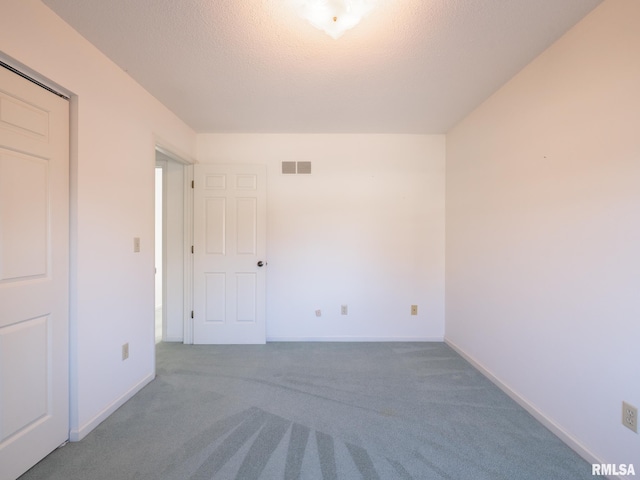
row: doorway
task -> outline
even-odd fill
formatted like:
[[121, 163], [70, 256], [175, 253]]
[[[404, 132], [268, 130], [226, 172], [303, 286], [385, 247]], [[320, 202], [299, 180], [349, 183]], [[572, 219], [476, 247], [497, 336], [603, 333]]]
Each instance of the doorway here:
[[187, 244], [191, 245], [185, 238], [188, 232], [185, 220], [189, 217], [185, 210], [185, 199], [186, 185], [188, 181], [187, 164], [165, 151], [157, 148], [156, 152], [155, 173], [155, 304], [154, 328], [156, 342], [184, 342], [187, 316], [191, 309], [187, 287], [185, 270], [188, 266]]
[[155, 344], [162, 342], [164, 334], [166, 321], [163, 306], [165, 298], [165, 277], [163, 268], [164, 262], [164, 212], [164, 169], [167, 162], [157, 161], [155, 171]]

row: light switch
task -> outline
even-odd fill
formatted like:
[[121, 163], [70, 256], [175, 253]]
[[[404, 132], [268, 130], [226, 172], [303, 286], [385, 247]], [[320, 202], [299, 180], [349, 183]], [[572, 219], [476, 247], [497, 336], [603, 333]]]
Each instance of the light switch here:
[[134, 237], [133, 242], [134, 253], [139, 253], [140, 251], [140, 238], [138, 237]]

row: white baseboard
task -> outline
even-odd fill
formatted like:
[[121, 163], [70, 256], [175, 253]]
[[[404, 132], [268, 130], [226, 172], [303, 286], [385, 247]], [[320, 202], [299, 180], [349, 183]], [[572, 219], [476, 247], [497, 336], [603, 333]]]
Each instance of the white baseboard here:
[[69, 440], [73, 442], [80, 441], [121, 406], [125, 403], [155, 378], [155, 374], [150, 374], [144, 378], [126, 392], [111, 403], [104, 409], [83, 425], [77, 429], [71, 429], [69, 433]]
[[593, 454], [575, 438], [547, 416], [525, 398], [513, 390], [479, 362], [465, 352], [460, 347], [450, 340], [445, 337], [444, 342], [448, 345], [512, 399], [522, 407], [561, 440], [588, 462], [594, 464], [599, 464], [604, 463]]
[[376, 337], [340, 336], [338, 337], [267, 337], [266, 341], [269, 342], [444, 342], [444, 337]]

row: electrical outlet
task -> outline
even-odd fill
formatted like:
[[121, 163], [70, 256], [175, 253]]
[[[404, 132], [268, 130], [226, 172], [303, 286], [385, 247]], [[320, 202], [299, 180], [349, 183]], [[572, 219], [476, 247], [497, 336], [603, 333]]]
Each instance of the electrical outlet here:
[[129, 343], [126, 343], [122, 345], [122, 359], [123, 361], [129, 358]]
[[341, 308], [341, 315], [348, 315], [348, 306], [346, 305], [342, 305]]
[[637, 408], [623, 401], [622, 406], [622, 424], [636, 433], [638, 433], [637, 429], [638, 423], [638, 412]]
[[418, 306], [416, 305], [411, 305], [411, 315], [414, 316], [418, 314]]

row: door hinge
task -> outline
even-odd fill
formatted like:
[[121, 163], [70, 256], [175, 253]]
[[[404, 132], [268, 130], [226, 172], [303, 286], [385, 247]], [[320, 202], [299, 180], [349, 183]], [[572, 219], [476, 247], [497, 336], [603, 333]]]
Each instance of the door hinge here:
[[193, 320], [194, 316], [194, 312], [192, 309], [191, 313], [191, 317]]
[[191, 249], [191, 253], [194, 254], [194, 247], [192, 244]]
[[192, 180], [191, 183], [191, 187], [193, 190], [194, 186], [194, 180]]

